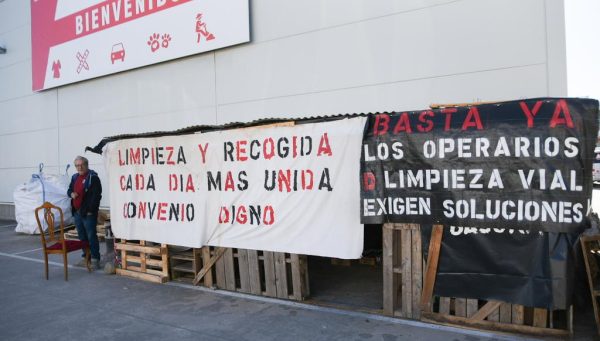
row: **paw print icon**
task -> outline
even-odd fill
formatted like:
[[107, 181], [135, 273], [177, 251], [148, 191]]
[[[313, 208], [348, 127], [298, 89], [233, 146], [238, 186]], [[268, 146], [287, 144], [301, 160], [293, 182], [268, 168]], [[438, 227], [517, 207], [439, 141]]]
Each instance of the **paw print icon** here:
[[152, 52], [154, 52], [160, 48], [160, 41], [159, 43], [160, 35], [157, 33], [155, 33], [150, 36], [148, 41], [147, 43], [150, 47]]
[[168, 48], [169, 44], [172, 39], [170, 35], [168, 34], [163, 34], [162, 37], [162, 44], [161, 44], [163, 48]]

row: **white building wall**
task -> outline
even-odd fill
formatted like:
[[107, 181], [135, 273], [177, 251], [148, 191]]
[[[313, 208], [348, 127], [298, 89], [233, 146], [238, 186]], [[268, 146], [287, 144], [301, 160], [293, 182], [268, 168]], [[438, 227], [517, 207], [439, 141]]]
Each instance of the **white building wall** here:
[[[0, 42], [6, 45], [8, 53], [0, 56], [0, 202], [10, 203], [15, 185], [27, 180], [42, 161], [47, 172], [60, 171], [88, 146], [93, 146], [105, 136], [161, 130], [170, 130], [198, 124], [218, 124], [272, 117], [296, 117], [329, 114], [423, 109], [432, 103], [446, 103], [505, 100], [543, 96], [566, 96], [566, 77], [563, 0], [416, 0], [378, 1], [356, 0], [251, 1], [251, 39], [250, 43], [36, 93], [31, 92], [30, 0], [0, 0]], [[93, 169], [97, 170], [107, 184], [100, 156], [87, 153]], [[108, 191], [104, 192], [103, 206], [108, 204]]]

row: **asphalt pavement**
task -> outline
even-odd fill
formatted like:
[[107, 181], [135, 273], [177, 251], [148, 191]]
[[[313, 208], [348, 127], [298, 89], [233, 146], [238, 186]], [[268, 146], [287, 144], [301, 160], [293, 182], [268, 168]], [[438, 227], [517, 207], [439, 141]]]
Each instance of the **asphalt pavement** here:
[[[300, 303], [195, 287], [177, 283], [155, 284], [97, 271], [89, 273], [84, 269], [70, 265], [68, 282], [63, 280], [62, 257], [50, 256], [50, 280], [44, 280], [40, 237], [14, 233], [14, 222], [0, 220], [0, 340], [207, 340], [410, 340], [525, 340], [530, 338], [448, 327], [386, 317], [377, 315], [327, 308]], [[74, 264], [80, 259], [79, 251], [69, 254], [69, 263]]]
[[[69, 282], [64, 281], [62, 257], [50, 255], [49, 281], [44, 279], [40, 237], [14, 233], [15, 221], [0, 221], [0, 340], [133, 340], [367, 340], [371, 341], [430, 340], [530, 340], [535, 338], [525, 336], [511, 335], [449, 327], [387, 317], [383, 316], [316, 306], [301, 303], [196, 287], [173, 282], [155, 284], [97, 271], [89, 273], [85, 269], [69, 265]], [[592, 210], [600, 215], [600, 187], [595, 187], [592, 199]], [[588, 329], [584, 334], [575, 334], [576, 340], [594, 340], [593, 323]], [[77, 251], [69, 254], [69, 264], [76, 264], [81, 257]]]

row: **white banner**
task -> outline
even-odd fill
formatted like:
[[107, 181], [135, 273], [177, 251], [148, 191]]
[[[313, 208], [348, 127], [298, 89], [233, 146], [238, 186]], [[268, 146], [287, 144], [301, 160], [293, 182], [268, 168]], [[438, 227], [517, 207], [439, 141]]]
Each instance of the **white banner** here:
[[360, 258], [363, 246], [363, 227], [360, 223], [360, 199], [359, 176], [361, 144], [365, 118], [350, 118], [331, 122], [262, 128], [257, 127], [182, 136], [120, 140], [108, 144], [104, 154], [109, 177], [111, 215], [114, 234], [119, 238], [144, 240], [198, 248], [207, 245], [344, 258]]
[[249, 41], [249, 13], [248, 0], [49, 0], [31, 0], [32, 62], [32, 90], [37, 91], [182, 57], [243, 43]]

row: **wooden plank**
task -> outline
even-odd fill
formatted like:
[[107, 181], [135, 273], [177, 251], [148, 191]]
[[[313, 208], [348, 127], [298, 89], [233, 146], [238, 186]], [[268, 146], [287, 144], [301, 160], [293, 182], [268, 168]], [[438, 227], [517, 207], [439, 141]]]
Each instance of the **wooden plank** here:
[[494, 301], [490, 300], [474, 314], [468, 319], [473, 320], [483, 320], [490, 315], [490, 314], [498, 309], [501, 303], [502, 302], [496, 301]]
[[439, 313], [442, 314], [449, 314], [450, 312], [450, 300], [452, 300], [448, 297], [440, 297], [439, 309]]
[[421, 310], [423, 311], [432, 312], [432, 305], [431, 303], [437, 270], [441, 246], [441, 242], [443, 234], [443, 225], [433, 225], [429, 248], [426, 274], [421, 299]]
[[[146, 253], [140, 253], [140, 264], [141, 272], [146, 272], [147, 266], [146, 261], [147, 257]], [[140, 246], [146, 246], [146, 242], [142, 240], [141, 242], [140, 240]]]
[[523, 325], [524, 323], [524, 306], [522, 305], [518, 305], [515, 304], [511, 305], [511, 320], [512, 324], [519, 325]]
[[466, 299], [462, 298], [455, 298], [454, 301], [455, 315], [461, 317], [465, 317], [467, 316], [466, 305]]
[[226, 289], [232, 291], [236, 291], [237, 288], [235, 276], [235, 272], [233, 258], [233, 249], [227, 248], [223, 256], [224, 260], [225, 270], [226, 285]]
[[264, 260], [263, 263], [265, 275], [265, 295], [271, 297], [277, 297], [277, 292], [275, 270], [275, 264], [274, 253], [265, 251], [263, 255]]
[[411, 232], [412, 236], [412, 253], [411, 257], [412, 265], [411, 264], [412, 272], [412, 290], [411, 294], [412, 306], [412, 314], [411, 318], [416, 319], [420, 319], [420, 301], [422, 289], [423, 274], [422, 267], [423, 262], [422, 251], [421, 238], [420, 225], [416, 224], [410, 224], [414, 227]]
[[[205, 246], [201, 248], [202, 264], [202, 269], [211, 259], [211, 255], [210, 248], [209, 246]], [[214, 285], [212, 271], [208, 271], [205, 275], [203, 279], [204, 288], [205, 287], [211, 288]], [[198, 249], [194, 252], [198, 253]]]
[[347, 259], [331, 258], [330, 262], [331, 262], [332, 265], [339, 266], [344, 266], [348, 267], [351, 266], [351, 260]]
[[277, 288], [277, 297], [282, 298], [289, 299], [288, 291], [287, 278], [287, 274], [285, 258], [285, 253], [277, 252], [275, 254], [274, 252], [275, 262], [276, 288]]
[[310, 296], [310, 290], [308, 264], [308, 257], [305, 255], [299, 255], [300, 266], [302, 281], [302, 298], [303, 300], [308, 297]]
[[[222, 289], [226, 289], [225, 267], [225, 265], [224, 260], [225, 256], [222, 256], [222, 257], [218, 259], [215, 265], [216, 280], [217, 286], [218, 288]], [[213, 248], [212, 253], [214, 253], [216, 249], [217, 248]]]
[[248, 265], [249, 276], [250, 286], [250, 292], [253, 294], [260, 295], [262, 294], [260, 274], [259, 266], [258, 253], [256, 250], [247, 250], [248, 259], [247, 257]]
[[226, 250], [225, 248], [218, 248], [215, 252], [215, 254], [207, 263], [203, 264], [203, 268], [200, 271], [196, 276], [193, 282], [194, 284], [195, 285], [199, 285], [198, 284], [206, 274], [210, 271], [212, 267], [220, 257], [222, 257]]
[[260, 125], [247, 127], [237, 128], [240, 129], [261, 129], [265, 128], [282, 127], [288, 127], [293, 126], [295, 125], [295, 121], [283, 121], [285, 122], [281, 122], [266, 124]]
[[545, 309], [538, 308], [534, 308], [533, 322], [533, 326], [535, 327], [539, 327], [544, 328], [547, 326], [547, 321], [548, 311]]
[[394, 275], [395, 277], [393, 260], [394, 252], [394, 236], [395, 232], [392, 228], [392, 224], [388, 223], [383, 225], [382, 231], [383, 235], [382, 266], [383, 268], [383, 310], [385, 315], [393, 316], [397, 301], [397, 290], [395, 290]]
[[[573, 319], [574, 307], [575, 306], [571, 305], [568, 310], [568, 315], [567, 319], [568, 329], [571, 335], [573, 335], [574, 330], [573, 327]], [[596, 299], [595, 297], [592, 299]], [[598, 332], [600, 333], [600, 329]]]
[[479, 308], [478, 305], [478, 300], [476, 299], [467, 299], [466, 302], [466, 317], [471, 317], [477, 313]]
[[158, 283], [164, 283], [169, 279], [167, 278], [162, 276], [158, 276], [140, 272], [133, 271], [122, 269], [117, 268], [116, 271], [117, 274], [133, 278], [140, 279], [151, 282]]
[[115, 247], [116, 250], [127, 251], [145, 253], [151, 255], [161, 255], [161, 250], [159, 247], [145, 246], [136, 245], [130, 244], [117, 243], [116, 242]]
[[246, 249], [238, 249], [238, 265], [241, 291], [246, 293], [250, 293], [250, 283], [248, 263], [248, 254]]
[[412, 318], [412, 249], [411, 245], [412, 241], [411, 234], [412, 231], [407, 228], [400, 230], [401, 238], [401, 256], [400, 265], [402, 269], [401, 282], [401, 307], [402, 317], [407, 318]]
[[591, 253], [589, 247], [588, 243], [591, 241], [596, 241], [600, 239], [600, 236], [581, 236], [580, 240], [583, 256], [586, 272], [588, 280], [588, 285], [590, 289], [590, 292], [596, 325], [599, 336], [600, 334], [600, 309], [596, 295], [597, 294], [595, 289], [594, 280], [595, 274], [592, 270], [589, 258]]
[[[126, 250], [122, 249], [121, 250], [121, 268], [124, 270], [128, 269], [127, 268], [127, 260], [128, 262], [127, 255], [128, 257]], [[114, 248], [115, 246], [115, 251], [117, 251], [119, 250], [118, 246], [123, 244], [117, 243], [115, 243]], [[121, 243], [126, 243], [127, 241], [123, 239], [122, 238]]]
[[[202, 268], [203, 263], [202, 256], [203, 256], [201, 248], [193, 248], [192, 251], [192, 255], [191, 259], [192, 263], [192, 269], [194, 272], [194, 277]], [[209, 256], [210, 254], [210, 247], [206, 246], [206, 247], [209, 251]], [[173, 258], [172, 254], [169, 258], [171, 259]]]
[[163, 275], [163, 274], [162, 270], [148, 269], [147, 269], [144, 271], [142, 271], [141, 267], [137, 266], [129, 266], [128, 271], [143, 273], [149, 274], [162, 277], [167, 277]]
[[498, 308], [494, 310], [488, 315], [487, 320], [490, 321], [499, 322], [500, 320], [500, 307], [498, 307]]
[[275, 253], [266, 251], [263, 254], [264, 260], [265, 282], [265, 295], [273, 297], [277, 297], [277, 285], [275, 265], [276, 263], [275, 257]]
[[430, 104], [430, 108], [433, 109], [464, 106], [473, 106], [485, 104], [499, 103], [496, 101], [481, 101], [479, 102], [475, 102], [455, 103], [449, 103], [445, 104], [435, 103]]
[[167, 244], [161, 244], [160, 249], [162, 261], [162, 270], [163, 276], [167, 277], [167, 279], [169, 275], [168, 270], [168, 249]]
[[161, 260], [154, 259], [150, 258], [146, 259], [142, 257], [128, 255], [126, 260], [130, 263], [141, 264], [144, 259], [147, 266], [162, 267], [163, 265]]
[[448, 315], [444, 315], [428, 312], [423, 312], [421, 321], [435, 323], [439, 323], [456, 327], [456, 325], [461, 325], [473, 328], [484, 329], [496, 331], [524, 333], [539, 336], [551, 336], [564, 337], [569, 335], [568, 330], [541, 328], [523, 325], [508, 324], [483, 320], [474, 320], [467, 318]]
[[291, 275], [293, 291], [292, 295], [291, 295], [294, 299], [299, 301], [303, 299], [302, 294], [302, 288], [303, 280], [301, 275], [300, 260], [298, 254], [290, 254], [291, 266]]
[[511, 313], [512, 309], [511, 304], [507, 303], [503, 303], [500, 305], [499, 314], [499, 322], [507, 323], [511, 323]]

